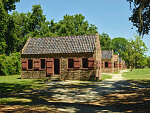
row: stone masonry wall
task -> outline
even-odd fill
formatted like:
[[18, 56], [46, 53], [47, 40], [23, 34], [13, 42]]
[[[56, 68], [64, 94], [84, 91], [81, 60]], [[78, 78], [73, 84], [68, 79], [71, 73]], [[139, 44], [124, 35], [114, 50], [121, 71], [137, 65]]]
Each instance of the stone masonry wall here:
[[[112, 58], [110, 59], [104, 59], [102, 60], [103, 64], [103, 68], [101, 70], [102, 73], [113, 73], [114, 71], [114, 64], [113, 66], [114, 63]], [[105, 62], [111, 62], [112, 64], [111, 63], [111, 68], [105, 67]]]
[[31, 71], [21, 71], [21, 78], [24, 79], [41, 79], [46, 78], [46, 71], [45, 70], [35, 71], [29, 70]]
[[96, 37], [95, 49], [94, 54], [95, 64], [94, 68], [96, 75], [96, 79], [101, 79], [102, 78], [101, 75], [101, 55], [102, 57], [101, 53], [102, 55], [101, 50], [99, 36], [99, 34], [97, 34]]
[[[62, 58], [61, 61], [61, 76], [62, 80], [89, 80], [90, 74], [91, 76], [94, 72], [94, 69], [81, 69], [81, 62], [80, 63], [80, 68], [78, 69], [67, 69], [67, 59], [66, 58]], [[81, 61], [81, 59], [79, 60]]]
[[[89, 80], [90, 75], [91, 75], [95, 74], [94, 69], [81, 69], [81, 66], [80, 67], [79, 69], [73, 69], [75, 70], [69, 69], [67, 69], [67, 61], [68, 59], [66, 58], [80, 58], [80, 62], [84, 56], [86, 58], [90, 58], [94, 57], [94, 53], [77, 53], [75, 54], [59, 54], [43, 55], [22, 55], [22, 59], [31, 59], [35, 60], [33, 59], [46, 58], [46, 59], [53, 58], [59, 58], [60, 60], [60, 69], [61, 79], [64, 80]], [[40, 70], [36, 71], [38, 70], [30, 70], [28, 71], [21, 71], [21, 78], [24, 79], [40, 79], [47, 78], [46, 75], [46, 70]], [[81, 61], [80, 64], [81, 65]]]

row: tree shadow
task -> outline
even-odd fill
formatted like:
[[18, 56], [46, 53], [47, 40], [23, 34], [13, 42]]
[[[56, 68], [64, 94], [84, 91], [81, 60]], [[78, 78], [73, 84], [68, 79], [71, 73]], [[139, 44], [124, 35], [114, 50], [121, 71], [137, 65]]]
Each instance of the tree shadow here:
[[[0, 97], [3, 98], [9, 98], [9, 97], [13, 98], [17, 97], [19, 99], [14, 101], [10, 101], [0, 104], [2, 105], [6, 105], [11, 106], [18, 105], [25, 106], [22, 108], [18, 108], [10, 110], [9, 111], [13, 112], [18, 111], [31, 112], [34, 110], [29, 107], [26, 107], [26, 105], [31, 106], [46, 106], [46, 110], [43, 111], [43, 109], [38, 111], [39, 112], [56, 111], [67, 112], [68, 108], [71, 112], [79, 112], [77, 113], [84, 112], [88, 113], [105, 112], [139, 112], [145, 110], [144, 112], [149, 112], [150, 108], [150, 98], [149, 100], [150, 94], [150, 81], [146, 80], [138, 81], [127, 80], [123, 81], [117, 81], [113, 83], [111, 87], [105, 87], [105, 85], [110, 84], [110, 80], [109, 82], [104, 84], [102, 83], [91, 83], [69, 84], [60, 84], [56, 82], [56, 84], [54, 85], [47, 85], [47, 87], [39, 90], [33, 89], [32, 90], [31, 85], [16, 84], [0, 83]], [[65, 101], [65, 99], [58, 98], [57, 100], [52, 96], [56, 95], [60, 95], [63, 96], [65, 91], [69, 89], [70, 89], [65, 95], [67, 95], [66, 100], [71, 97], [75, 97], [77, 95], [86, 95], [86, 93], [83, 89], [90, 89], [96, 93], [100, 98], [94, 97], [96, 98], [94, 101], [90, 102], [88, 100], [83, 102], [71, 102]], [[27, 99], [31, 101], [21, 101], [20, 99]], [[34, 109], [35, 112], [38, 109]], [[62, 92], [59, 90], [62, 89]], [[72, 94], [71, 96], [68, 94]], [[25, 90], [30, 90], [28, 91]]]

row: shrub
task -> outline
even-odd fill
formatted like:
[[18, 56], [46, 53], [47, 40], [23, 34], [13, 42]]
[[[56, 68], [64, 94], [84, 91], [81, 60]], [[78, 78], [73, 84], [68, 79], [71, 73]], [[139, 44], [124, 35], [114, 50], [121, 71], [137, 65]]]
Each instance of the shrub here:
[[14, 53], [13, 53], [8, 56], [4, 55], [6, 54], [0, 55], [0, 75], [9, 75], [20, 74], [21, 65], [20, 60], [20, 53], [18, 52]]

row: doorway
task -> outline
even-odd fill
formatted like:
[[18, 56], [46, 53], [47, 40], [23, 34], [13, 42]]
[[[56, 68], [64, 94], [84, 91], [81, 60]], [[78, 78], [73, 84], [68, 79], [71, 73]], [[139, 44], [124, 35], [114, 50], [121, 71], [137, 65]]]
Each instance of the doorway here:
[[54, 59], [54, 75], [59, 75], [60, 73], [60, 59]]

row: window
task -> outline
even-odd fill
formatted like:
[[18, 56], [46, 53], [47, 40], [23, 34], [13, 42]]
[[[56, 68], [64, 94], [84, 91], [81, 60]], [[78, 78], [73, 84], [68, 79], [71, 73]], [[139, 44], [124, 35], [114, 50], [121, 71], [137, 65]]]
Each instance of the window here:
[[45, 69], [45, 59], [41, 59], [41, 69]]
[[28, 69], [33, 69], [33, 61], [32, 60], [28, 60]]
[[115, 68], [115, 64], [114, 62], [114, 66]]
[[87, 58], [83, 58], [82, 61], [82, 68], [88, 68], [88, 59]]
[[105, 62], [105, 67], [108, 67], [108, 62]]
[[74, 60], [72, 59], [68, 59], [68, 68], [73, 68], [74, 66]]

